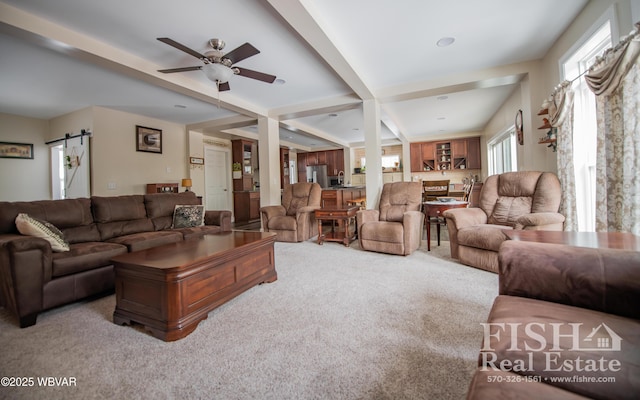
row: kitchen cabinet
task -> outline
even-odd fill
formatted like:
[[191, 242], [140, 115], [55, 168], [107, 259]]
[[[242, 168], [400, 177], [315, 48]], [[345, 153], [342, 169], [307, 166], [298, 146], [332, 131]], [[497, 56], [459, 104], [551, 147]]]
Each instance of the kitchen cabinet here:
[[347, 202], [349, 201], [366, 197], [366, 187], [351, 187], [353, 188], [333, 189], [326, 189], [322, 190], [321, 201], [321, 206], [324, 208], [332, 207], [341, 208], [347, 207]]
[[306, 167], [316, 165], [327, 165], [327, 174], [330, 176], [337, 176], [340, 171], [344, 171], [344, 149], [339, 149], [337, 150], [333, 150], [302, 153], [298, 153], [298, 173], [300, 179], [302, 171], [304, 171], [305, 180], [299, 180], [300, 183], [306, 181]]
[[392, 172], [388, 173], [383, 173], [383, 184], [385, 183], [402, 182], [403, 180], [403, 173], [401, 172]]
[[298, 153], [297, 156], [297, 164], [298, 178], [298, 182], [307, 182], [306, 170], [307, 162], [307, 153]]
[[412, 172], [421, 172], [437, 170], [481, 169], [480, 137], [472, 137], [470, 138], [465, 138], [428, 142], [412, 143], [410, 149], [410, 163]]
[[234, 214], [235, 222], [246, 222], [260, 219], [260, 191], [238, 191], [234, 193]]
[[364, 174], [353, 174], [351, 178], [351, 184], [355, 186], [365, 185], [366, 183], [366, 175]]

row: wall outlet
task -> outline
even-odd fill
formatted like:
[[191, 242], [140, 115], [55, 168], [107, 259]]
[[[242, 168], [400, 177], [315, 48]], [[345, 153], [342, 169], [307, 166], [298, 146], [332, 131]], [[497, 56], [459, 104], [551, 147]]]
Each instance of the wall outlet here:
[[114, 182], [108, 182], [107, 189], [110, 190], [115, 190], [117, 187], [116, 183]]

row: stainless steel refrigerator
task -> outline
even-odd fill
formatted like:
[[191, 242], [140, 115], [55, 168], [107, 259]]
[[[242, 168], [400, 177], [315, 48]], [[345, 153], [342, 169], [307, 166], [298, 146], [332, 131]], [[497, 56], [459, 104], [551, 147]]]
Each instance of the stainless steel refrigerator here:
[[327, 188], [328, 186], [327, 165], [317, 165], [313, 166], [307, 166], [307, 181], [317, 183], [323, 188]]

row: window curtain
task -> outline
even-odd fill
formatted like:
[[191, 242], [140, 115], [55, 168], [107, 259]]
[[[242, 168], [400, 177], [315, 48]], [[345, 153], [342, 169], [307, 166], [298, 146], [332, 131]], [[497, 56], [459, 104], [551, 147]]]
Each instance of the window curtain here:
[[565, 216], [564, 231], [578, 231], [576, 196], [573, 144], [573, 103], [574, 93], [571, 87], [571, 82], [566, 81], [557, 86], [550, 98], [543, 104], [543, 108], [548, 108], [549, 122], [552, 127], [557, 129], [556, 135], [558, 175], [562, 188], [562, 196], [559, 212]]
[[606, 51], [604, 55], [598, 58], [585, 77], [590, 88], [596, 95], [597, 129], [596, 195], [596, 230], [630, 232], [640, 236], [640, 117], [638, 112], [640, 106], [640, 23], [637, 22], [635, 30], [615, 47]]

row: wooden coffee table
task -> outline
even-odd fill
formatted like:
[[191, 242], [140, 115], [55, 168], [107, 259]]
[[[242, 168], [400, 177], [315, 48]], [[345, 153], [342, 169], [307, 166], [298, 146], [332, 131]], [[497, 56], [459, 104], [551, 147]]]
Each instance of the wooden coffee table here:
[[233, 231], [188, 240], [121, 255], [112, 259], [115, 268], [116, 307], [113, 316], [113, 322], [120, 325], [135, 322], [141, 324], [154, 336], [166, 341], [173, 341], [183, 338], [195, 330], [199, 322], [207, 318], [210, 311], [252, 287], [264, 282], [274, 282], [277, 278], [274, 255], [275, 233]]
[[[318, 244], [323, 244], [323, 241], [334, 241], [341, 242], [348, 247], [351, 241], [355, 240], [356, 236], [355, 227], [354, 232], [350, 233], [350, 224], [355, 218], [356, 214], [360, 207], [353, 205], [355, 206], [339, 207], [330, 207], [318, 209], [315, 210], [315, 218], [318, 223]], [[322, 227], [322, 221], [331, 221], [332, 224], [330, 232], [324, 233]], [[340, 225], [344, 225], [342, 230], [339, 226], [336, 231], [336, 221]]]
[[519, 230], [514, 230], [506, 229], [502, 231], [510, 240], [527, 241], [545, 243], [563, 244], [578, 247], [601, 248], [623, 249], [628, 250], [640, 251], [640, 237], [630, 233], [616, 232], [577, 232], [555, 231]]

